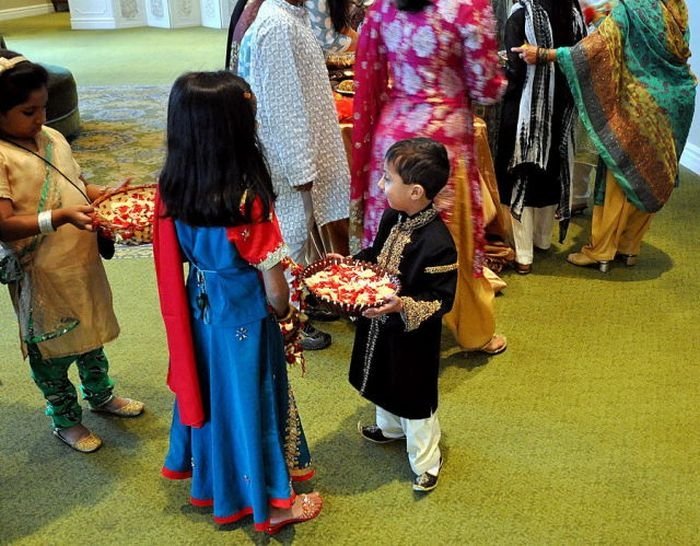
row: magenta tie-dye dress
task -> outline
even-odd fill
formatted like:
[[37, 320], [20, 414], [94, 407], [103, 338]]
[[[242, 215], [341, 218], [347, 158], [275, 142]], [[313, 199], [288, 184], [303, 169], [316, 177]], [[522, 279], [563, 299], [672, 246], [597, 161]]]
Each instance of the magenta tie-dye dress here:
[[356, 75], [355, 85], [351, 197], [352, 203], [351, 217], [355, 235], [361, 237], [362, 248], [369, 246], [373, 240], [387, 202], [377, 183], [382, 175], [384, 153], [397, 140], [420, 136], [433, 138], [447, 146], [452, 168], [449, 183], [436, 199], [436, 206], [449, 226], [458, 184], [469, 184], [475, 250], [469, 261], [478, 275], [481, 268], [481, 241], [483, 237], [480, 186], [473, 155], [472, 101], [491, 104], [499, 99], [505, 87], [505, 77], [498, 63], [495, 23], [490, 0], [436, 0], [419, 12], [399, 11], [392, 0], [377, 0], [369, 10], [361, 31], [355, 67]]

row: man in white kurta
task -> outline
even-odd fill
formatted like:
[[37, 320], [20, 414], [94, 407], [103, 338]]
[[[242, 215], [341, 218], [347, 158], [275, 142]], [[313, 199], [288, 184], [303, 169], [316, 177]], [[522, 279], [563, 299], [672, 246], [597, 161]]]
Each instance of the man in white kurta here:
[[323, 53], [313, 33], [305, 7], [282, 0], [264, 0], [256, 18], [242, 39], [238, 73], [249, 82], [256, 96], [260, 138], [268, 160], [277, 197], [275, 208], [285, 240], [295, 261], [304, 263], [305, 246], [309, 237], [309, 226], [314, 220], [319, 227], [349, 217], [349, 172]]

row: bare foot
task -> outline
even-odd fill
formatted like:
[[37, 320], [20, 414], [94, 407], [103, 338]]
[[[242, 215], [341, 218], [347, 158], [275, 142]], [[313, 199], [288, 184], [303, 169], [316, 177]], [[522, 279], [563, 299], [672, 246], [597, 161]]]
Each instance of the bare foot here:
[[272, 508], [270, 515], [270, 524], [266, 532], [269, 534], [275, 534], [284, 527], [290, 524], [304, 522], [313, 519], [321, 512], [323, 501], [318, 491], [307, 494], [297, 495], [291, 508], [287, 509]]

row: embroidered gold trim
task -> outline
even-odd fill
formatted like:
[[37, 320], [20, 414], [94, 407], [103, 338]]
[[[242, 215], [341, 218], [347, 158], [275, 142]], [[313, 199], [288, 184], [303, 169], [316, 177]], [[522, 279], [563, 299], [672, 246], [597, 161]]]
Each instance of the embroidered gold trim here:
[[300, 431], [301, 429], [299, 416], [291, 384], [288, 384], [288, 411], [284, 446], [285, 452], [285, 459], [289, 471], [295, 469], [300, 456], [300, 448], [301, 438]]
[[411, 242], [411, 238], [413, 231], [422, 227], [434, 220], [438, 213], [436, 209], [432, 206], [412, 218], [399, 217], [398, 221], [392, 228], [377, 259], [377, 263], [391, 273], [394, 274], [399, 274], [399, 267], [405, 247]]
[[360, 388], [360, 393], [364, 395], [367, 385], [374, 357], [375, 350], [380, 331], [380, 327], [385, 321], [379, 320], [384, 317], [380, 317], [372, 319], [371, 318], [363, 364], [363, 376]]
[[401, 314], [405, 324], [407, 332], [415, 330], [421, 326], [421, 324], [433, 316], [440, 309], [441, 305], [440, 300], [424, 301], [417, 301], [410, 297], [401, 297], [403, 305], [403, 310]]
[[289, 250], [285, 243], [280, 243], [280, 245], [274, 250], [268, 254], [266, 258], [257, 264], [253, 264], [255, 268], [261, 271], [267, 271], [279, 263], [284, 258], [289, 254]]
[[427, 274], [436, 274], [450, 272], [458, 269], [458, 263], [454, 263], [452, 264], [444, 265], [440, 266], [436, 266], [426, 267], [424, 271]]

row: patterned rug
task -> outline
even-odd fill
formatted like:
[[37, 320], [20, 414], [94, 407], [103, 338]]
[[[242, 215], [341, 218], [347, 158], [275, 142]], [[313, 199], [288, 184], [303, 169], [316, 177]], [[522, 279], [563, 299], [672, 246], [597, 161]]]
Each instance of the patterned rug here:
[[[98, 184], [117, 185], [127, 177], [133, 178], [132, 184], [147, 184], [155, 182], [164, 160], [166, 115], [169, 86], [80, 86], [79, 91], [81, 122], [81, 131], [78, 137], [71, 142], [75, 157], [82, 169], [85, 180]], [[117, 245], [115, 258], [132, 258], [153, 256], [150, 245], [136, 247]]]

